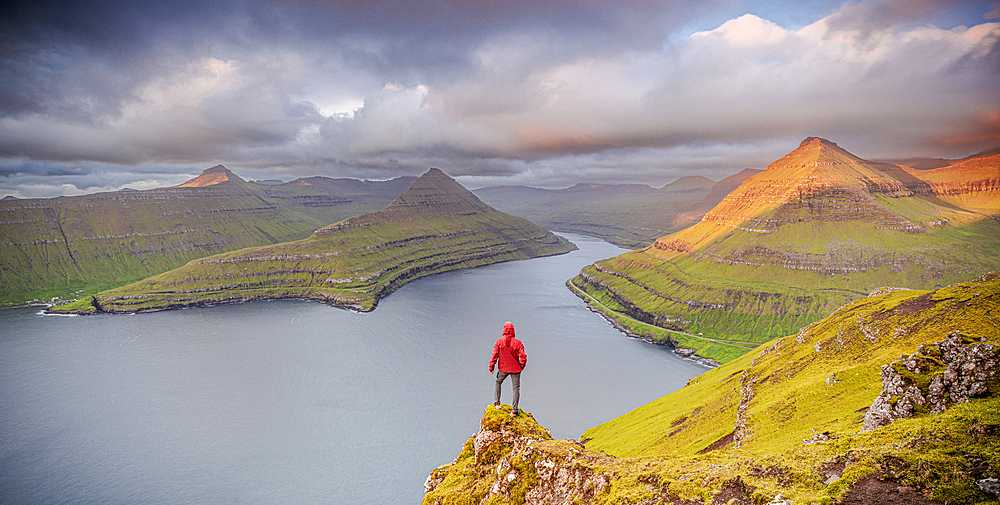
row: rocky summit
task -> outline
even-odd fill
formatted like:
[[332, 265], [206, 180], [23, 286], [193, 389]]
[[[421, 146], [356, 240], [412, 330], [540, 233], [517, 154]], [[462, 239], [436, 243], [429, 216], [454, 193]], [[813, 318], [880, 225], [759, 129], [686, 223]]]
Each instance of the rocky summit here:
[[1000, 268], [1000, 192], [1000, 154], [986, 153], [931, 170], [919, 170], [899, 165], [866, 161], [827, 139], [809, 137], [793, 151], [747, 179], [693, 226], [658, 239], [652, 246], [586, 267], [572, 282], [573, 289], [629, 333], [695, 350], [700, 355], [726, 362], [763, 342], [793, 332], [832, 313], [835, 309], [884, 285], [923, 289], [964, 281]]
[[245, 181], [237, 176], [227, 168], [222, 165], [216, 165], [214, 167], [204, 170], [202, 174], [195, 178], [174, 187], [203, 187], [217, 185], [229, 181], [233, 183], [243, 183]]
[[482, 203], [477, 197], [439, 170], [432, 169], [411, 184], [409, 188], [382, 210], [358, 215], [321, 228], [305, 239], [252, 248], [200, 258], [176, 269], [54, 309], [62, 311], [123, 313], [268, 299], [308, 299], [360, 311], [372, 311], [380, 299], [409, 281], [439, 272], [500, 262], [564, 253], [576, 249], [573, 244], [523, 219], [501, 213]]

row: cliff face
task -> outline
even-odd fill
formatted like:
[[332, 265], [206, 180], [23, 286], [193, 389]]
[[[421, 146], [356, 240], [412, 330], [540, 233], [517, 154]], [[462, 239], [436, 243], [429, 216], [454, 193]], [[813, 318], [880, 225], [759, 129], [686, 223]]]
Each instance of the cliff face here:
[[318, 178], [310, 185], [293, 184], [263, 185], [245, 182], [220, 165], [179, 187], [140, 191], [125, 191], [49, 199], [25, 199], [0, 202], [0, 302], [22, 302], [29, 299], [83, 289], [90, 292], [130, 282], [180, 266], [188, 261], [224, 251], [302, 238], [323, 226], [355, 214], [380, 209], [405, 190], [414, 179], [407, 178], [379, 183]]
[[211, 256], [192, 261], [184, 266], [124, 287], [100, 293], [92, 298], [91, 307], [71, 305], [64, 310], [96, 310], [106, 312], [136, 312], [231, 302], [284, 298], [308, 299], [361, 311], [373, 310], [379, 300], [410, 280], [449, 270], [568, 252], [576, 248], [572, 244], [523, 219], [500, 213], [482, 203], [471, 193], [439, 170], [431, 169], [382, 210], [359, 215], [320, 229], [306, 239]]
[[1000, 267], [1000, 258], [994, 252], [1000, 245], [1000, 200], [994, 188], [1000, 157], [984, 155], [934, 170], [916, 170], [892, 164], [865, 161], [826, 139], [807, 138], [794, 151], [776, 161], [731, 192], [696, 225], [658, 239], [651, 247], [600, 262], [584, 269], [572, 284], [607, 305], [603, 311], [613, 318], [616, 312], [681, 333], [670, 333], [620, 321], [636, 333], [700, 350], [699, 354], [722, 361], [739, 356], [748, 345], [793, 332], [884, 284], [924, 289], [965, 280]]
[[[426, 481], [424, 504], [480, 503], [593, 504], [639, 503], [701, 505], [731, 503], [779, 505], [793, 503], [876, 504], [992, 504], [1000, 495], [996, 485], [1000, 466], [1000, 376], [996, 373], [1000, 344], [1000, 274], [991, 274], [972, 281], [928, 292], [887, 288], [853, 303], [793, 335], [773, 341], [750, 354], [692, 379], [686, 387], [585, 432], [580, 440], [553, 440], [530, 418], [511, 420], [506, 412], [487, 407], [478, 433], [468, 440], [453, 463], [434, 469]], [[909, 412], [870, 426], [868, 420], [886, 409]], [[912, 387], [924, 391], [926, 403], [911, 403]]]

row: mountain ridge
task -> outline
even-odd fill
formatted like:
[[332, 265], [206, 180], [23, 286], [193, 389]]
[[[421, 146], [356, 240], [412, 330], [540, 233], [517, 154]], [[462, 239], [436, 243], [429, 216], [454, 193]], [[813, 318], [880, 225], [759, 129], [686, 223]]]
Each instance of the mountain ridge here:
[[416, 178], [408, 177], [367, 183], [342, 179], [314, 178], [312, 185], [251, 183], [227, 176], [227, 181], [213, 185], [108, 192], [77, 196], [40, 199], [7, 199], [0, 202], [0, 304], [20, 303], [85, 290], [90, 293], [131, 282], [177, 267], [196, 258], [224, 251], [303, 238], [323, 226], [357, 214], [380, 209], [405, 190]]

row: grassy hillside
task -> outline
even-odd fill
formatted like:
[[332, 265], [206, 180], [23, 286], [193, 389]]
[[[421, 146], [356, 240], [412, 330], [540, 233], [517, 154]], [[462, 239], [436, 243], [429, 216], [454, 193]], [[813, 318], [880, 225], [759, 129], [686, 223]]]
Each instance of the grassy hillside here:
[[799, 148], [746, 181], [695, 225], [657, 240], [654, 245], [585, 267], [571, 282], [572, 288], [633, 333], [697, 350], [699, 355], [725, 362], [770, 339], [793, 332], [833, 312], [838, 307], [885, 285], [924, 289], [964, 281], [1000, 267], [1000, 179], [997, 175], [1000, 157], [979, 157], [975, 167], [956, 165], [928, 171], [911, 170], [892, 165], [867, 162], [822, 139], [807, 139]]
[[[648, 504], [767, 503], [997, 503], [981, 486], [1000, 476], [1000, 274], [993, 273], [972, 281], [932, 291], [886, 290], [854, 302], [800, 331], [692, 379], [684, 388], [585, 432], [580, 442], [553, 440], [529, 418], [508, 421], [503, 413], [487, 407], [480, 430], [465, 446], [454, 463], [433, 470], [426, 485], [425, 504], [476, 503], [644, 503]], [[862, 431], [864, 417], [880, 397], [901, 412], [914, 393], [886, 394], [901, 383], [918, 389], [928, 402], [910, 406], [910, 417], [900, 417], [887, 425]], [[935, 385], [944, 378], [944, 411], [931, 408]], [[978, 393], [969, 395], [977, 381], [983, 382]]]
[[57, 307], [56, 310], [98, 310], [106, 312], [138, 312], [180, 307], [264, 299], [291, 298], [311, 299], [363, 311], [373, 310], [379, 299], [411, 280], [448, 270], [568, 252], [576, 248], [571, 243], [520, 218], [500, 213], [479, 201], [474, 195], [439, 170], [431, 169], [384, 209], [350, 218], [320, 229], [305, 239], [268, 246], [248, 248], [198, 259], [184, 266], [123, 287], [103, 292], [78, 303]]
[[551, 190], [519, 186], [485, 188], [474, 191], [483, 201], [502, 211], [523, 217], [548, 229], [595, 236], [620, 246], [631, 248], [647, 246], [661, 236], [682, 229], [695, 223], [744, 180], [760, 170], [747, 169], [716, 183], [702, 177], [684, 177], [657, 190], [645, 185], [613, 185], [579, 184], [562, 190]]
[[267, 185], [245, 182], [220, 165], [179, 187], [140, 191], [124, 191], [48, 199], [7, 200], [0, 202], [0, 304], [21, 303], [83, 290], [90, 293], [131, 282], [174, 268], [194, 259], [224, 251], [303, 238], [323, 226], [357, 214], [380, 209], [405, 190], [414, 178], [375, 182], [318, 178], [302, 179], [285, 184]]

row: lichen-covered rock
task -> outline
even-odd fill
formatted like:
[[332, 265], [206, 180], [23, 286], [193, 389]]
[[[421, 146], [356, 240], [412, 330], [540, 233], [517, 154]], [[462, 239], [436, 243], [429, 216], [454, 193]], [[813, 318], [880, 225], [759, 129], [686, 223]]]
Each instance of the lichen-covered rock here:
[[941, 413], [951, 404], [968, 402], [972, 398], [987, 393], [991, 382], [996, 380], [1000, 369], [1000, 350], [993, 344], [968, 342], [958, 333], [953, 333], [943, 340], [931, 345], [923, 344], [910, 356], [902, 356], [891, 364], [882, 366], [881, 373], [883, 391], [875, 400], [864, 416], [863, 431], [869, 431], [891, 423], [896, 419], [912, 417], [917, 414], [921, 406], [928, 405], [930, 413]]
[[985, 493], [990, 494], [994, 496], [1000, 497], [1000, 480], [993, 478], [988, 478], [977, 481], [978, 487]]

